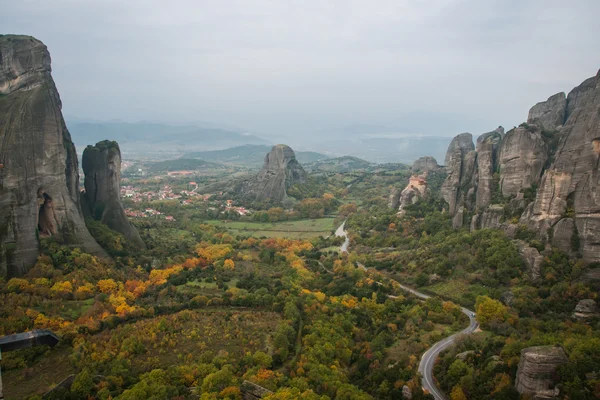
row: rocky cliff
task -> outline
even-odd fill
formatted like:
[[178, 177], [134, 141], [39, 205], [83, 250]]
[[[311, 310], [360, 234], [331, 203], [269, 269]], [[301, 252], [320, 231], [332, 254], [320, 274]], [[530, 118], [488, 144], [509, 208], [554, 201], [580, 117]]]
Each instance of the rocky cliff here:
[[303, 168], [296, 159], [294, 151], [289, 146], [280, 144], [274, 146], [265, 158], [263, 166], [255, 178], [242, 184], [238, 189], [241, 194], [256, 201], [265, 201], [282, 202], [287, 196], [287, 189], [296, 184], [305, 182], [307, 175]]
[[555, 384], [554, 375], [558, 366], [567, 363], [568, 359], [564, 351], [561, 347], [549, 346], [538, 346], [522, 349], [517, 372], [515, 386], [518, 392], [524, 395], [530, 395], [534, 397], [541, 397], [546, 396], [550, 398], [558, 396], [558, 389], [554, 388]]
[[454, 227], [461, 227], [469, 220], [471, 229], [488, 228], [504, 228], [508, 233], [515, 232], [518, 223], [537, 233], [540, 239], [553, 245], [573, 256], [581, 255], [586, 262], [600, 261], [600, 174], [599, 170], [600, 148], [600, 73], [572, 90], [566, 97], [562, 92], [530, 108], [527, 122], [504, 134], [501, 128], [479, 136], [476, 150], [469, 133], [459, 134], [450, 144], [446, 157], [448, 176], [441, 189], [442, 196], [448, 203]]
[[83, 153], [82, 164], [85, 177], [84, 183], [85, 191], [82, 195], [83, 212], [93, 218], [102, 222], [112, 229], [123, 234], [128, 241], [140, 248], [146, 247], [135, 228], [128, 219], [126, 215], [120, 199], [121, 161], [121, 153], [117, 142], [105, 140], [93, 146], [87, 146]]
[[2, 35], [0, 39], [0, 276], [18, 276], [26, 272], [34, 263], [38, 255], [41, 237], [52, 236], [68, 244], [80, 247], [92, 254], [105, 255], [104, 251], [90, 235], [84, 223], [79, 201], [79, 189], [78, 164], [75, 149], [61, 113], [61, 100], [51, 75], [50, 56], [46, 46], [39, 40], [26, 36]]
[[475, 175], [476, 157], [475, 147], [470, 133], [464, 133], [455, 137], [451, 142], [448, 149], [445, 160], [448, 175], [441, 188], [441, 194], [444, 199], [449, 205], [449, 211], [453, 219], [453, 226], [457, 228], [463, 225], [463, 218], [465, 211], [465, 207], [471, 208], [475, 192], [474, 185], [476, 179]]

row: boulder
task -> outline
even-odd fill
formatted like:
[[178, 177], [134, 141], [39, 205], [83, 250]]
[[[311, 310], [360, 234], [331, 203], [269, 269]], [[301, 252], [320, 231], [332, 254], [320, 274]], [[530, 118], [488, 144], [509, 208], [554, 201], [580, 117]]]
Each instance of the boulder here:
[[550, 97], [545, 102], [539, 102], [530, 109], [527, 121], [528, 124], [535, 124], [540, 126], [549, 131], [555, 130], [561, 127], [565, 121], [567, 102], [566, 96], [564, 92], [560, 92]]
[[306, 181], [307, 175], [305, 171], [296, 159], [294, 151], [287, 145], [280, 144], [274, 146], [265, 158], [263, 166], [255, 178], [242, 184], [238, 190], [242, 195], [256, 201], [269, 201], [278, 203], [283, 201], [287, 196], [287, 190], [292, 186]]
[[468, 350], [457, 354], [455, 358], [464, 361], [471, 355], [475, 355], [475, 351], [473, 350]]
[[261, 386], [249, 381], [244, 380], [240, 386], [240, 390], [242, 394], [242, 400], [253, 400], [260, 399], [269, 394], [272, 394], [273, 392]]
[[532, 280], [536, 280], [540, 278], [541, 270], [541, 264], [544, 258], [540, 254], [538, 250], [532, 247], [520, 247], [520, 253], [528, 268], [529, 274]]
[[123, 234], [127, 240], [139, 248], [145, 248], [145, 244], [140, 237], [138, 232], [126, 216], [120, 197], [121, 167], [121, 153], [117, 142], [105, 140], [93, 146], [87, 146], [83, 153], [82, 165], [85, 178], [84, 182], [85, 190], [82, 203], [84, 208], [84, 213], [104, 223], [110, 228]]
[[412, 398], [412, 393], [410, 387], [409, 387], [406, 385], [404, 385], [402, 389], [402, 395], [403, 399], [407, 400], [411, 400]]
[[437, 162], [435, 158], [430, 156], [424, 156], [426, 157], [421, 157], [414, 162], [412, 166], [412, 173], [415, 174], [424, 172], [437, 171], [440, 167]]
[[575, 308], [573, 316], [576, 318], [581, 318], [583, 319], [596, 316], [598, 315], [598, 309], [597, 304], [594, 300], [590, 299], [584, 299], [579, 301]]
[[39, 253], [39, 238], [52, 236], [61, 242], [95, 255], [107, 256], [90, 234], [85, 225], [79, 200], [79, 179], [77, 154], [62, 115], [60, 97], [51, 75], [50, 56], [46, 46], [40, 41], [30, 36], [0, 35], [0, 158], [0, 277], [22, 276], [35, 262]]
[[500, 146], [499, 158], [500, 184], [502, 195], [507, 197], [513, 195], [517, 195], [521, 189], [529, 188], [539, 182], [544, 167], [548, 158], [548, 150], [546, 145], [538, 128], [533, 126], [527, 128], [523, 127], [516, 128], [508, 132], [505, 136]]
[[522, 349], [516, 377], [515, 386], [518, 392], [523, 395], [529, 395], [535, 397], [539, 395], [543, 396], [556, 393], [554, 389], [555, 383], [553, 377], [558, 366], [568, 363], [568, 359], [563, 349], [557, 346], [538, 346]]

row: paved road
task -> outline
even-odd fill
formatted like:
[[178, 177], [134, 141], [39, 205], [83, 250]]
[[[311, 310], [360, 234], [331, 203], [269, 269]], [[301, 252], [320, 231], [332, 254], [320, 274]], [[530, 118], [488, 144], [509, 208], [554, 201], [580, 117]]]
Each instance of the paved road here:
[[348, 249], [350, 241], [346, 230], [344, 229], [345, 227], [346, 219], [337, 229], [335, 233], [335, 236], [340, 237], [345, 237], [345, 241], [344, 242], [341, 246], [340, 248], [340, 252], [348, 252]]
[[462, 307], [462, 312], [466, 314], [469, 318], [470, 322], [469, 326], [461, 332], [452, 335], [436, 343], [423, 354], [418, 369], [422, 376], [422, 382], [423, 388], [427, 390], [437, 400], [445, 400], [448, 398], [436, 385], [433, 376], [433, 368], [435, 361], [440, 353], [444, 350], [453, 345], [457, 337], [462, 334], [472, 334], [478, 327], [478, 323], [476, 320], [472, 311]]
[[[433, 376], [433, 368], [438, 355], [444, 350], [453, 345], [458, 336], [464, 334], [471, 334], [477, 329], [479, 325], [474, 316], [474, 311], [461, 307], [462, 312], [469, 317], [470, 325], [462, 331], [452, 335], [436, 343], [424, 353], [419, 364], [418, 370], [422, 377], [422, 381], [423, 389], [427, 390], [436, 400], [447, 400], [448, 398], [436, 385]], [[336, 236], [342, 236], [346, 238], [345, 243], [339, 248], [343, 252], [347, 252], [349, 244], [349, 239], [347, 233], [344, 229], [346, 220], [336, 230]], [[399, 284], [400, 288], [422, 299], [427, 299], [432, 297], [428, 295], [401, 284]], [[357, 263], [358, 267], [366, 271], [367, 269], [362, 263]], [[395, 296], [389, 295], [388, 297], [394, 298]], [[376, 282], [381, 285], [383, 283]]]

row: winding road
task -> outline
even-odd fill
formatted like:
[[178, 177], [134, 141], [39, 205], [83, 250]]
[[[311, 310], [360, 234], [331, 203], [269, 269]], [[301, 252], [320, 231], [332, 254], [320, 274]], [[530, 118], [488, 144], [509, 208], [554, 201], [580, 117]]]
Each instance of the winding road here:
[[[475, 313], [471, 310], [461, 307], [462, 312], [469, 317], [469, 326], [465, 329], [448, 337], [434, 344], [423, 354], [417, 370], [422, 376], [422, 383], [423, 389], [427, 391], [433, 396], [435, 400], [447, 400], [448, 398], [436, 385], [433, 375], [433, 369], [435, 361], [441, 352], [453, 345], [459, 335], [467, 335], [475, 332], [479, 325], [475, 317]], [[345, 241], [340, 248], [340, 252], [348, 252], [349, 245], [350, 241], [346, 230], [345, 229], [345, 220], [336, 230], [335, 235], [341, 237], [345, 237]], [[424, 300], [432, 297], [403, 285], [399, 284], [401, 289], [414, 295]], [[358, 265], [365, 270], [368, 268], [359, 263]]]

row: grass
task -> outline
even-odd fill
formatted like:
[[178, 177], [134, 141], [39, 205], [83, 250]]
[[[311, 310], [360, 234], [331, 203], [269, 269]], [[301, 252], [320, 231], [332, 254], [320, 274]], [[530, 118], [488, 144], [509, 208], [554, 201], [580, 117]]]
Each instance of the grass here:
[[306, 239], [318, 236], [327, 236], [334, 230], [334, 218], [318, 218], [320, 219], [289, 221], [285, 221], [273, 223], [265, 222], [234, 221], [212, 220], [207, 223], [225, 228], [233, 235], [237, 235], [257, 237], [283, 237], [297, 239]]
[[436, 283], [432, 285], [421, 288], [425, 291], [438, 295], [443, 298], [449, 299], [456, 303], [464, 306], [471, 307], [475, 304], [476, 297], [480, 295], [489, 295], [489, 290], [481, 285], [471, 284], [465, 281], [456, 279], [443, 282]]

